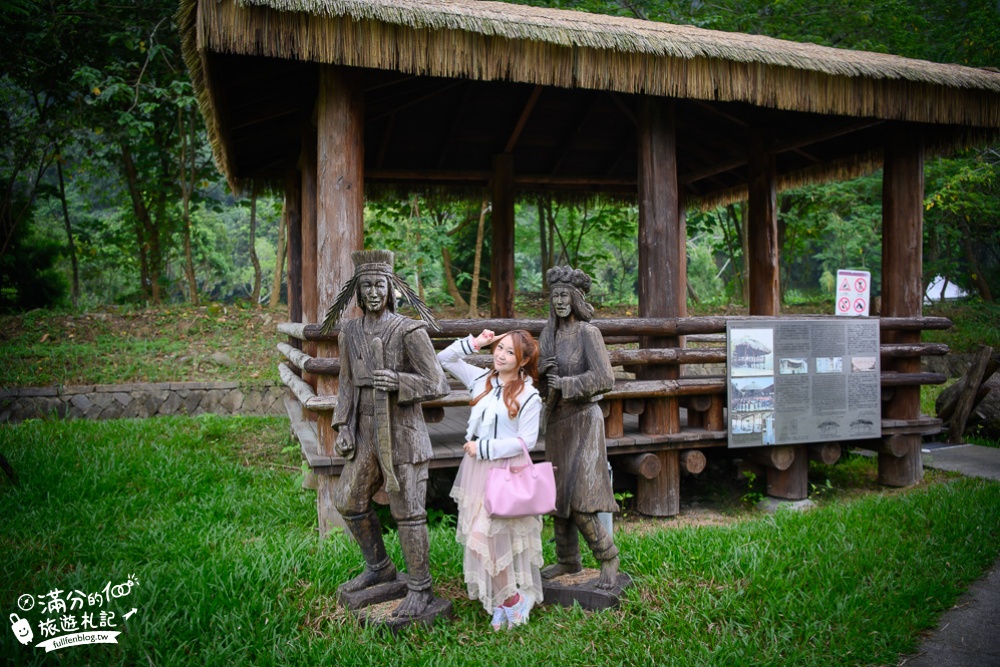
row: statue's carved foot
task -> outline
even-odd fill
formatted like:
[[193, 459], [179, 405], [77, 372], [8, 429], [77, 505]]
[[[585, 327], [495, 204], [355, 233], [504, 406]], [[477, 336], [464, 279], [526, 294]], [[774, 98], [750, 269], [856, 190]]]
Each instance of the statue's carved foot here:
[[619, 570], [619, 557], [615, 557], [601, 562], [600, 571], [600, 576], [596, 587], [600, 589], [612, 589], [616, 586]]
[[415, 617], [421, 615], [426, 609], [433, 599], [433, 592], [429, 589], [424, 591], [416, 591], [410, 590], [402, 602], [393, 613], [393, 617]]
[[541, 575], [543, 579], [552, 579], [564, 575], [577, 573], [582, 570], [582, 564], [578, 563], [557, 563], [544, 567], [541, 571]]
[[378, 569], [371, 569], [366, 566], [365, 570], [355, 577], [341, 585], [339, 588], [343, 593], [354, 593], [375, 585], [395, 581], [397, 574], [396, 568], [390, 560], [386, 565]]

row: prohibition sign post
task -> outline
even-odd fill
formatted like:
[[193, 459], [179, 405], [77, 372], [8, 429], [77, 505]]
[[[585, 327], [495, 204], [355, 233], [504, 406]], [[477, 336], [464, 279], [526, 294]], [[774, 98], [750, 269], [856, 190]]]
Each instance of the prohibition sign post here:
[[865, 317], [869, 315], [870, 293], [870, 272], [858, 270], [841, 270], [837, 272], [836, 316], [858, 316]]

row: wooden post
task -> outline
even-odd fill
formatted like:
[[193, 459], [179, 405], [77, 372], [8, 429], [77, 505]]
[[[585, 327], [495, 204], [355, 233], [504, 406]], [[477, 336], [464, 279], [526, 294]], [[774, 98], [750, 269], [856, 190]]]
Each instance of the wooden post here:
[[838, 443], [818, 443], [808, 445], [809, 457], [810, 460], [827, 465], [833, 465], [840, 459], [842, 452], [842, 446]]
[[[298, 171], [293, 165], [286, 170], [285, 197], [285, 208], [288, 218], [288, 275], [287, 280], [288, 302], [288, 316], [290, 322], [302, 322], [302, 226], [301, 222], [302, 194], [302, 180]], [[301, 341], [293, 339], [289, 342], [296, 348], [301, 349]]]
[[[318, 319], [317, 262], [317, 137], [316, 128], [308, 123], [303, 127], [301, 161], [301, 232], [302, 236], [301, 285], [302, 323], [316, 323]], [[313, 341], [304, 341], [302, 348], [305, 353], [313, 357], [317, 357], [317, 344]], [[317, 375], [303, 371], [303, 379], [316, 389]], [[305, 411], [305, 418], [315, 421], [317, 415], [310, 411]]]
[[[339, 290], [354, 272], [350, 253], [363, 248], [364, 95], [360, 75], [345, 68], [334, 66], [321, 66], [317, 106], [317, 155], [319, 168], [317, 184], [317, 274], [318, 316], [322, 316], [333, 303]], [[325, 536], [331, 527], [342, 522], [333, 504], [333, 490], [337, 480], [335, 476], [320, 477], [317, 499], [320, 537]], [[333, 455], [336, 435], [328, 417], [317, 421], [318, 444], [326, 456]], [[317, 380], [317, 395], [337, 395], [337, 377], [324, 375]], [[336, 342], [320, 342], [317, 357], [336, 357], [338, 353]]]
[[652, 480], [658, 477], [662, 470], [662, 463], [659, 457], [655, 454], [650, 452], [635, 454], [618, 457], [616, 459], [617, 467], [626, 472], [647, 480]]
[[750, 315], [777, 316], [780, 310], [779, 266], [779, 256], [776, 199], [776, 170], [774, 154], [767, 149], [771, 132], [757, 129], [750, 132], [749, 159], [748, 213], [749, 287], [749, 311]]
[[807, 445], [788, 446], [794, 450], [791, 462], [787, 469], [780, 471], [770, 467], [766, 468], [767, 484], [767, 494], [772, 497], [791, 500], [801, 500], [808, 497], [808, 477], [809, 459]]
[[491, 291], [491, 316], [495, 318], [514, 318], [514, 234], [513, 155], [508, 152], [494, 156], [493, 196], [492, 207]]
[[[887, 129], [884, 153], [883, 188], [882, 263], [882, 317], [918, 317], [922, 315], [923, 286], [922, 281], [922, 220], [924, 189], [924, 151], [922, 134], [918, 128], [896, 123]], [[905, 435], [907, 453], [901, 458], [879, 453], [879, 482], [898, 487], [913, 485], [923, 478], [920, 435]], [[883, 416], [890, 419], [917, 419], [920, 412], [920, 386], [897, 386], [891, 399], [883, 404]], [[884, 370], [903, 372], [920, 372], [920, 357], [892, 359]], [[920, 331], [909, 332], [886, 332], [885, 343], [919, 343]]]
[[624, 434], [624, 426], [623, 422], [624, 412], [623, 400], [607, 400], [608, 413], [605, 419], [605, 438], [621, 438]]
[[[780, 311], [779, 254], [776, 194], [776, 166], [775, 155], [769, 148], [772, 132], [767, 129], [751, 129], [749, 145], [749, 169], [747, 230], [749, 262], [749, 311], [750, 315], [777, 316]], [[788, 499], [806, 498], [808, 489], [808, 457], [805, 447], [796, 446], [793, 464], [783, 470], [767, 468], [768, 495]]]
[[[686, 284], [682, 277], [680, 208], [677, 164], [675, 104], [672, 100], [647, 96], [639, 99], [637, 132], [639, 224], [638, 236], [639, 258], [639, 317], [679, 317], [682, 313], [681, 304], [686, 297]], [[660, 472], [654, 480], [638, 480], [637, 511], [652, 516], [673, 516], [679, 512], [679, 451], [657, 452], [662, 464]], [[679, 401], [675, 398], [647, 399], [639, 419], [641, 431], [646, 434], [678, 433], [680, 429]], [[677, 379], [680, 369], [674, 365], [643, 368], [641, 379]], [[643, 337], [639, 347], [677, 347], [677, 337], [660, 338]]]
[[724, 406], [725, 397], [715, 394], [713, 394], [709, 410], [706, 414], [705, 423], [705, 429], [711, 431], [722, 431], [726, 430]]
[[641, 476], [637, 476], [637, 510], [641, 513], [648, 516], [663, 517], [674, 516], [679, 513], [679, 495], [680, 477], [679, 454], [678, 450], [655, 452], [660, 461], [660, 472], [652, 479], [646, 479]]
[[680, 452], [679, 460], [682, 471], [693, 475], [702, 473], [707, 465], [707, 458], [703, 452], [695, 449], [685, 450]]
[[[681, 313], [681, 303], [686, 297], [686, 287], [681, 275], [679, 210], [674, 102], [663, 98], [645, 97], [639, 100], [638, 126], [639, 272], [639, 317], [678, 317]], [[677, 433], [680, 425], [678, 401], [674, 398], [647, 400], [645, 409], [640, 417], [640, 430], [647, 434]], [[676, 365], [643, 368], [642, 379], [676, 379], [680, 373]], [[677, 337], [664, 338], [643, 337], [640, 347], [677, 347]]]

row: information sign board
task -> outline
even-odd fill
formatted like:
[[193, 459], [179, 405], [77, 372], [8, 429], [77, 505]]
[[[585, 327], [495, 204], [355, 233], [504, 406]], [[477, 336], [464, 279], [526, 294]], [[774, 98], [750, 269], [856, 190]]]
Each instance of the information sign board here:
[[876, 438], [881, 435], [881, 397], [878, 319], [843, 319], [827, 318], [730, 321], [727, 326], [728, 443], [732, 448]]

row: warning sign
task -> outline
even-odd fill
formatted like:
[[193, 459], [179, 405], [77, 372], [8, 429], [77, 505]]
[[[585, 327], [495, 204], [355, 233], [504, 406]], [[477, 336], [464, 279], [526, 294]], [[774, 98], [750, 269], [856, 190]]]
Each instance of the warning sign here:
[[870, 300], [870, 272], [853, 270], [838, 270], [837, 279], [838, 288], [836, 298], [836, 316], [868, 316]]

